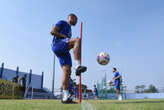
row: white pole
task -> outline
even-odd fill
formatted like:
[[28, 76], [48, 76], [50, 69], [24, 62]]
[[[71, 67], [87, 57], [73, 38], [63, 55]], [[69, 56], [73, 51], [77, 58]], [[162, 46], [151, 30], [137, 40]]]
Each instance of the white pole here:
[[55, 75], [55, 54], [54, 56], [53, 69], [53, 73], [52, 86], [52, 94], [54, 94], [54, 87]]

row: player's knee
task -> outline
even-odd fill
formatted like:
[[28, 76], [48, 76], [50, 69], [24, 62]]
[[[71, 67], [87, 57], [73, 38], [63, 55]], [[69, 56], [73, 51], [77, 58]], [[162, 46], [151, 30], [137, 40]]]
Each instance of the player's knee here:
[[80, 38], [76, 38], [76, 43], [80, 43]]
[[71, 69], [69, 72], [69, 76], [71, 76]]
[[68, 77], [71, 73], [71, 69], [66, 69], [65, 72], [66, 75], [67, 73]]
[[69, 76], [71, 75], [71, 70], [69, 70], [67, 71]]

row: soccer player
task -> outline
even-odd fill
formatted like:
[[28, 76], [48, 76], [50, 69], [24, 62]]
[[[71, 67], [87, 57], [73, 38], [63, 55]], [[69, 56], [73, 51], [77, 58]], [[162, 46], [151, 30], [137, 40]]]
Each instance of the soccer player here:
[[52, 48], [53, 51], [57, 57], [59, 61], [64, 74], [63, 73], [62, 83], [62, 87], [63, 93], [62, 102], [65, 103], [69, 102], [69, 90], [68, 92], [69, 84], [69, 78], [71, 74], [71, 70], [72, 64], [71, 56], [69, 52], [72, 48], [73, 50], [74, 57], [75, 63], [76, 75], [79, 76], [79, 75], [87, 70], [87, 67], [83, 66], [82, 67], [80, 63], [81, 55], [81, 40], [78, 38], [71, 38], [72, 34], [71, 30], [71, 26], [75, 26], [77, 22], [78, 19], [76, 15], [72, 13], [70, 14], [69, 15], [67, 21], [61, 20], [58, 22], [56, 24], [50, 32], [53, 37]]
[[114, 78], [113, 78], [115, 86], [116, 93], [118, 97], [118, 100], [122, 100], [122, 97], [120, 93], [120, 77], [121, 77], [119, 73], [115, 67], [113, 67], [113, 70], [112, 70], [114, 74]]
[[23, 97], [26, 89], [26, 86], [27, 74], [23, 74], [25, 75], [18, 81], [21, 83], [21, 88], [23, 92]]
[[94, 99], [98, 99], [98, 91], [96, 85], [94, 85], [94, 90], [93, 91], [94, 95]]

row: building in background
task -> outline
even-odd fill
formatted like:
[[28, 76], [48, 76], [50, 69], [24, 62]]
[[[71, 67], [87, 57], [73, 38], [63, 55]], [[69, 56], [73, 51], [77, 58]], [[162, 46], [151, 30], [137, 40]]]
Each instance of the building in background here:
[[22, 78], [25, 74], [27, 75], [26, 80], [26, 97], [24, 98], [43, 98], [45, 99], [54, 98], [54, 94], [53, 94], [49, 91], [48, 90], [43, 88], [43, 82], [44, 76], [44, 72], [41, 73], [41, 75], [33, 74], [31, 69], [29, 72], [30, 73], [24, 72], [19, 71], [19, 67], [16, 68], [16, 70], [5, 68], [4, 69], [4, 64], [3, 62], [0, 68], [0, 78], [5, 80], [12, 81], [14, 77], [18, 76], [18, 79]]
[[[31, 87], [35, 88], [40, 89], [44, 86], [41, 85], [43, 84], [42, 81], [42, 75], [40, 75], [32, 74], [31, 79]], [[17, 75], [15, 70], [4, 68], [3, 67], [2, 79], [10, 81], [12, 81], [13, 77], [15, 77]], [[31, 74], [24, 72], [18, 72], [18, 77], [20, 78], [24, 76], [24, 74], [27, 74], [27, 82], [28, 82], [30, 77], [28, 76]]]

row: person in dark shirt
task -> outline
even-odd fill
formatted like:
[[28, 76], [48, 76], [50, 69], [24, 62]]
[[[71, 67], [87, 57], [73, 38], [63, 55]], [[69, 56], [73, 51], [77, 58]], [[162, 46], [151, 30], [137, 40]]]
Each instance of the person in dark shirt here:
[[12, 82], [17, 83], [18, 83], [18, 80], [19, 76], [18, 75], [14, 77], [13, 76]]
[[93, 94], [94, 92], [94, 98], [97, 99], [98, 99], [98, 91], [96, 85], [94, 85], [94, 89]]
[[24, 95], [26, 88], [26, 80], [27, 74], [23, 74], [25, 75], [20, 79], [21, 87], [23, 94]]

